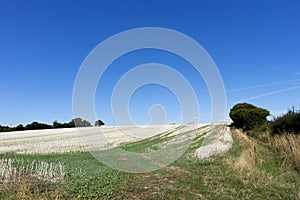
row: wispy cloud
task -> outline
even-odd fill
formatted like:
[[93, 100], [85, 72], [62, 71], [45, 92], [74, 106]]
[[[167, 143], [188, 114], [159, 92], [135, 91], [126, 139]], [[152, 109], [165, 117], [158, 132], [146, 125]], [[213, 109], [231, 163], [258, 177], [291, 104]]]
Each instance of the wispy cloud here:
[[241, 91], [252, 89], [260, 88], [265, 87], [277, 85], [285, 83], [291, 83], [295, 81], [300, 81], [300, 79], [291, 79], [293, 80], [288, 80], [277, 82], [270, 83], [258, 85], [252, 86], [241, 88], [229, 90], [226, 92], [229, 93]]
[[255, 99], [271, 95], [280, 93], [289, 91], [294, 90], [300, 88], [300, 85], [299, 85], [297, 86], [296, 86], [284, 89], [278, 90], [277, 90], [263, 94], [254, 96], [252, 97], [247, 98], [241, 101], [246, 101]]

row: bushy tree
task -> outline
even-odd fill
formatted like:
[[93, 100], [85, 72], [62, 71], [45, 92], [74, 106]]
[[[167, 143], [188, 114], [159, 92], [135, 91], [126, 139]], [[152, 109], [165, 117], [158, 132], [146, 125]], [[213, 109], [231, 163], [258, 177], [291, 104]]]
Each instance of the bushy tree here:
[[95, 126], [100, 126], [104, 125], [104, 122], [102, 120], [98, 120], [95, 122]]
[[293, 133], [300, 134], [300, 111], [296, 111], [293, 107], [292, 109], [289, 109], [288, 112], [279, 117], [275, 118], [272, 123], [272, 133], [274, 134], [289, 133]]
[[56, 120], [54, 121], [52, 126], [54, 127], [52, 128], [60, 128], [62, 124], [60, 123]]
[[20, 124], [14, 128], [16, 132], [17, 131], [20, 131], [25, 130], [25, 127], [21, 124]]
[[84, 120], [78, 117], [79, 118], [76, 118], [72, 119], [69, 123], [71, 127], [76, 127], [74, 126], [79, 127], [90, 127], [92, 126], [90, 122], [86, 120]]
[[250, 130], [255, 128], [267, 122], [267, 121], [266, 117], [270, 115], [270, 113], [268, 110], [254, 106], [254, 105], [246, 103], [239, 103], [234, 106], [230, 111], [229, 115], [233, 122], [233, 125], [238, 128], [242, 128], [244, 130]]
[[70, 123], [59, 123], [56, 119], [53, 123], [53, 128], [71, 128], [71, 127]]

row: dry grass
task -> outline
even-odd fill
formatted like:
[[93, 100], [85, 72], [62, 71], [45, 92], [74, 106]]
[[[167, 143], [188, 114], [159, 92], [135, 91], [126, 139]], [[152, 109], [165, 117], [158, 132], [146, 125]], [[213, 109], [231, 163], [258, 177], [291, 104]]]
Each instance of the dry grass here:
[[242, 171], [249, 172], [253, 171], [257, 165], [257, 157], [255, 151], [256, 151], [256, 147], [251, 145], [244, 151], [241, 154], [235, 162], [233, 168]]
[[244, 134], [238, 130], [235, 130], [233, 133], [235, 137], [239, 140], [240, 145], [243, 146], [244, 150], [245, 151], [242, 151], [240, 156], [237, 158], [233, 164], [233, 168], [242, 171], [250, 171], [254, 169], [257, 165], [259, 161], [258, 162], [257, 153], [257, 145]]
[[[291, 164], [299, 163], [300, 155], [300, 146], [299, 137], [294, 135], [286, 135], [273, 137], [268, 134], [263, 134], [264, 142], [276, 150], [276, 152], [271, 151], [268, 147], [263, 145], [259, 140], [249, 137], [240, 130], [233, 130], [232, 132], [235, 138], [237, 138], [243, 150], [236, 158], [232, 157], [228, 159], [229, 166], [234, 169], [242, 180], [244, 184], [251, 184], [255, 188], [262, 188], [266, 187], [277, 188], [292, 188], [296, 189], [295, 194], [300, 200], [300, 190], [299, 183], [295, 181], [295, 177], [298, 177], [297, 173], [291, 168]], [[275, 158], [277, 154], [282, 156], [286, 160], [282, 163], [278, 158], [278, 164]]]
[[273, 136], [269, 135], [266, 138], [266, 143], [270, 146], [275, 149], [275, 150], [281, 157], [282, 158], [285, 165], [290, 165], [295, 168], [299, 173], [300, 171], [300, 135], [292, 134], [285, 134], [281, 135], [277, 135]]
[[30, 163], [24, 163], [24, 161], [17, 160], [11, 159], [4, 159], [0, 160], [0, 184], [6, 184], [12, 182], [18, 182], [25, 177], [34, 178], [41, 180], [44, 180], [52, 182], [62, 182], [66, 174], [66, 170], [65, 168], [60, 162], [56, 164], [42, 161], [37, 161], [39, 162], [34, 161]]
[[263, 163], [263, 159], [258, 156], [258, 144], [253, 140], [248, 137], [239, 130], [235, 130], [233, 131], [232, 131], [234, 136], [239, 140], [239, 143], [244, 149], [238, 157], [232, 160], [232, 157], [229, 161], [230, 166], [236, 171], [237, 171], [240, 176], [243, 177], [243, 182], [246, 183], [252, 182], [252, 183], [256, 182], [258, 184], [267, 183], [271, 183], [273, 179], [271, 175], [266, 172], [261, 170], [259, 166]]
[[0, 188], [4, 189], [0, 192], [5, 192], [6, 198], [13, 199], [62, 199], [62, 190], [58, 187], [54, 187], [54, 184], [58, 183], [62, 183], [66, 175], [66, 168], [60, 163], [55, 164], [42, 161], [34, 161], [30, 163], [27, 163], [22, 160], [10, 159], [0, 159]]
[[[297, 183], [291, 181], [284, 181], [290, 178], [296, 175], [290, 170], [290, 166], [284, 164], [278, 169], [274, 166], [276, 162], [273, 157], [275, 155], [268, 155], [272, 157], [268, 158], [267, 149], [260, 144], [258, 140], [249, 137], [245, 134], [238, 130], [234, 130], [233, 134], [239, 141], [239, 145], [243, 146], [243, 150], [238, 157], [230, 161], [232, 167], [237, 173], [241, 178], [244, 184], [253, 184], [254, 188], [266, 187], [271, 186], [269, 187], [297, 188]], [[278, 141], [272, 141], [279, 145]]]

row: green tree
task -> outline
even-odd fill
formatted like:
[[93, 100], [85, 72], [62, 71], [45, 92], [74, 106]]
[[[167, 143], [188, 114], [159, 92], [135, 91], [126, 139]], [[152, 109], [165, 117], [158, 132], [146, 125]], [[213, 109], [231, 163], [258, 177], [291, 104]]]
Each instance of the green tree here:
[[14, 128], [16, 131], [20, 131], [25, 130], [24, 126], [21, 124], [20, 124]]
[[233, 125], [238, 128], [242, 128], [244, 130], [250, 130], [255, 128], [261, 125], [266, 123], [267, 121], [266, 117], [270, 115], [270, 113], [268, 110], [254, 106], [254, 105], [246, 103], [239, 103], [234, 106], [230, 111], [229, 115], [233, 122]]
[[61, 125], [63, 124], [60, 123], [56, 120], [54, 121], [52, 126], [54, 127], [52, 128], [61, 128]]
[[59, 123], [56, 119], [53, 123], [53, 128], [70, 128], [71, 127], [69, 123]]
[[84, 120], [78, 117], [79, 118], [76, 118], [72, 119], [69, 123], [70, 127], [76, 127], [74, 126], [79, 127], [88, 127], [92, 126], [90, 122], [86, 120]]
[[95, 126], [101, 126], [105, 124], [102, 120], [98, 120], [95, 122]]

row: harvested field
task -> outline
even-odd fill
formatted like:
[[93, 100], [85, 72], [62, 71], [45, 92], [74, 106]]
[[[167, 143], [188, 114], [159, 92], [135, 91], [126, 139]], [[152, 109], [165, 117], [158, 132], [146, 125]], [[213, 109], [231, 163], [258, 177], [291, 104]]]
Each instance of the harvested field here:
[[[62, 152], [85, 151], [106, 149], [118, 146], [124, 143], [134, 142], [152, 137], [158, 135], [162, 138], [166, 134], [170, 137], [186, 132], [195, 132], [195, 136], [198, 136], [205, 132], [209, 127], [205, 127], [206, 125], [154, 125], [150, 126], [124, 126], [120, 127], [116, 126], [92, 127], [82, 128], [73, 128], [57, 129], [37, 130], [10, 132], [0, 133], [0, 153], [39, 153], [43, 154], [48, 153]], [[205, 129], [197, 130], [202, 127]]]

